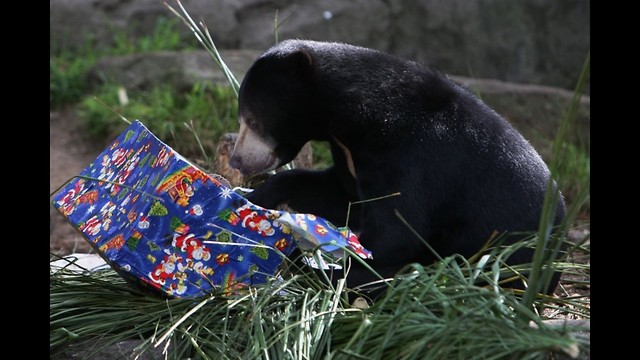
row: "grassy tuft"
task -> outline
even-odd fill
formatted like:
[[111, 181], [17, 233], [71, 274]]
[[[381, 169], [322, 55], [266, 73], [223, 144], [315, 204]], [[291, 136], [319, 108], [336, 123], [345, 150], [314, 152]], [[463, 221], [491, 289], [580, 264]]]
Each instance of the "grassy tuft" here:
[[[170, 144], [175, 150], [188, 158], [210, 158], [215, 152], [216, 142], [222, 133], [233, 131], [237, 128], [237, 103], [235, 95], [229, 87], [217, 86], [212, 84], [196, 83], [188, 93], [181, 93], [169, 86], [158, 86], [148, 91], [132, 91], [127, 94], [128, 104], [121, 104], [118, 91], [125, 91], [114, 85], [104, 87], [94, 96], [86, 96], [78, 105], [78, 113], [86, 122], [89, 135], [98, 138], [113, 138], [128, 125], [121, 121], [119, 114], [128, 119], [140, 119], [160, 139]], [[202, 148], [193, 135], [203, 140]]]
[[590, 176], [590, 150], [588, 144], [581, 146], [566, 142], [561, 143], [563, 153], [562, 159], [558, 162], [556, 170], [558, 177], [559, 186], [566, 200], [571, 203], [582, 202], [578, 210], [580, 218], [588, 218], [590, 215], [590, 200], [588, 196], [584, 196], [589, 192]]
[[50, 108], [58, 108], [64, 105], [76, 102], [85, 94], [90, 90], [86, 80], [86, 77], [91, 68], [95, 63], [96, 59], [94, 54], [89, 53], [83, 56], [76, 56], [76, 54], [69, 51], [62, 51], [55, 56], [50, 57]]
[[[52, 354], [60, 353], [71, 345], [86, 342], [95, 344], [94, 351], [127, 339], [140, 339], [139, 352], [151, 351], [155, 347], [167, 350], [168, 359], [194, 358], [211, 359], [344, 359], [351, 358], [384, 359], [442, 358], [453, 359], [485, 358], [490, 359], [515, 358], [536, 358], [550, 352], [570, 352], [587, 345], [572, 335], [579, 328], [547, 326], [534, 311], [521, 305], [519, 296], [498, 288], [478, 286], [479, 281], [491, 281], [495, 268], [491, 260], [478, 265], [456, 257], [448, 257], [431, 266], [411, 265], [403, 275], [389, 281], [390, 290], [368, 309], [351, 308], [344, 300], [348, 287], [341, 283], [335, 288], [322, 284], [314, 274], [298, 274], [228, 296], [219, 291], [203, 298], [165, 300], [148, 296], [134, 289], [111, 270], [94, 273], [78, 274], [52, 268], [50, 280], [50, 348]], [[579, 299], [564, 299], [566, 303], [579, 306]]]
[[109, 51], [109, 55], [122, 55], [158, 51], [171, 51], [189, 49], [195, 48], [187, 39], [183, 38], [177, 28], [179, 23], [177, 19], [169, 19], [162, 16], [157, 19], [152, 33], [146, 36], [134, 37], [131, 31], [119, 31], [114, 34], [114, 42]]
[[89, 42], [78, 49], [70, 50], [51, 44], [50, 63], [50, 108], [57, 108], [80, 101], [84, 95], [90, 91], [87, 80], [87, 75], [100, 56], [120, 55], [165, 50], [182, 50], [195, 48], [192, 42], [186, 41], [180, 34], [176, 27], [178, 23], [177, 19], [169, 19], [161, 17], [156, 20], [154, 30], [151, 34], [136, 38], [131, 31], [116, 31], [113, 35], [113, 46], [97, 48]]

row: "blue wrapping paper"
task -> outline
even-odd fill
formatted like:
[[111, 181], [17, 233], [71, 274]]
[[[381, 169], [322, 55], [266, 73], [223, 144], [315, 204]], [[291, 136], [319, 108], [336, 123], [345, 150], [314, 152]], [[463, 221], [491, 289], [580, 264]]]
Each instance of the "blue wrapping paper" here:
[[371, 258], [371, 253], [362, 247], [353, 233], [347, 228], [338, 228], [324, 219], [310, 214], [299, 214], [263, 208], [252, 203], [217, 180], [199, 169], [158, 139], [140, 121], [135, 121], [85, 169], [54, 194], [52, 203], [114, 269], [129, 282], [159, 295], [171, 297], [200, 296], [220, 287], [227, 291], [266, 282], [277, 270], [285, 258], [297, 245], [307, 250], [322, 245], [320, 249], [339, 257], [344, 255], [343, 248], [349, 248], [362, 258]]

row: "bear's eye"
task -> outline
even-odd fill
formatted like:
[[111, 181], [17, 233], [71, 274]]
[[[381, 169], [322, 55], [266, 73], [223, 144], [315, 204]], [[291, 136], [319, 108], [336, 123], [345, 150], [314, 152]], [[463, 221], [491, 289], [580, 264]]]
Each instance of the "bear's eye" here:
[[253, 117], [247, 117], [245, 120], [246, 125], [251, 129], [256, 129], [258, 125], [256, 119]]

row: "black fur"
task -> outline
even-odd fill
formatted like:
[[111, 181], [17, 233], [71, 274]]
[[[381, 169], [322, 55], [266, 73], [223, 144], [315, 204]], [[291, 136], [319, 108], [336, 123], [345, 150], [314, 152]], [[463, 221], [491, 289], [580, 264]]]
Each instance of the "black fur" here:
[[[372, 267], [385, 277], [391, 277], [405, 265], [414, 262], [430, 265], [436, 258], [425, 246], [395, 215], [396, 209], [420, 235], [442, 256], [458, 253], [467, 257], [475, 254], [494, 232], [537, 231], [545, 192], [550, 174], [548, 168], [533, 147], [505, 120], [467, 90], [440, 73], [417, 63], [369, 49], [336, 43], [288, 40], [270, 49], [256, 61], [246, 74], [239, 93], [239, 113], [256, 121], [258, 130], [278, 141], [277, 151], [283, 158], [282, 164], [290, 161], [308, 140], [324, 140], [331, 144], [334, 167], [320, 171], [298, 170], [281, 172], [271, 177], [247, 199], [270, 209], [287, 202], [295, 211], [319, 215], [340, 226], [345, 223], [348, 202], [379, 197], [398, 192], [402, 195], [353, 207], [350, 222], [351, 227], [359, 231], [361, 244], [373, 252]], [[367, 271], [356, 264], [349, 274], [348, 284], [353, 287], [376, 279]], [[513, 264], [531, 261], [532, 251], [523, 250], [508, 259]], [[337, 141], [349, 148], [355, 167], [356, 179], [350, 174], [344, 152]], [[561, 222], [565, 212], [564, 201], [558, 203], [556, 223]], [[511, 236], [507, 242], [517, 241], [519, 237]], [[556, 287], [557, 277], [549, 290]]]

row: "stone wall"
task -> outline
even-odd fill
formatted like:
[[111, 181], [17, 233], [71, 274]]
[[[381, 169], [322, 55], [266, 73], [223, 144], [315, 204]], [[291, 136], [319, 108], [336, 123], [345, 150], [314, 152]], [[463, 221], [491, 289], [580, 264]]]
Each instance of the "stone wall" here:
[[[590, 45], [590, 8], [588, 0], [529, 0], [525, 1], [501, 0], [333, 0], [311, 1], [276, 0], [182, 0], [191, 17], [204, 20], [219, 48], [264, 50], [275, 42], [274, 21], [277, 12], [279, 39], [294, 38], [305, 38], [346, 42], [374, 48], [432, 65], [445, 72], [456, 75], [481, 78], [491, 78], [513, 82], [549, 85], [573, 90]], [[158, 17], [176, 18], [165, 6], [163, 0], [50, 0], [50, 23], [52, 47], [74, 47], [89, 43], [97, 47], [110, 45], [116, 32], [127, 28], [139, 35], [150, 34]], [[167, 0], [170, 5], [177, 7], [173, 0]], [[185, 26], [185, 35], [189, 35]]]

